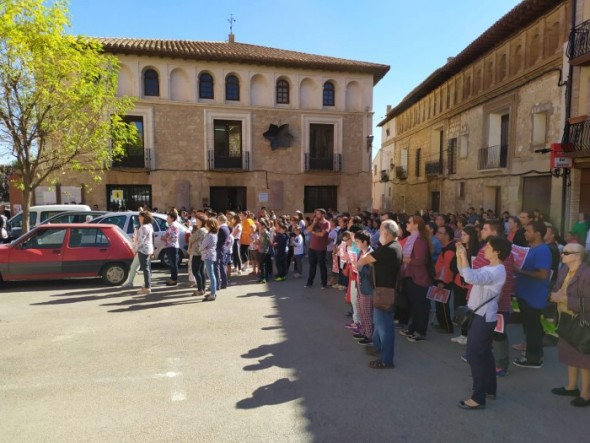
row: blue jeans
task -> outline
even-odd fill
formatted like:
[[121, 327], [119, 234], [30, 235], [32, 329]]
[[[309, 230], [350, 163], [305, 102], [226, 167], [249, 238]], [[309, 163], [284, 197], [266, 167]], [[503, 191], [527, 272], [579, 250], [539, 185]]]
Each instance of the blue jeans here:
[[169, 260], [171, 272], [171, 280], [176, 281], [177, 281], [178, 277], [178, 258], [179, 248], [169, 247], [165, 250]]
[[223, 289], [228, 286], [227, 267], [227, 263], [225, 255], [223, 251], [217, 251], [217, 259], [215, 262], [215, 273], [217, 284], [217, 289]]
[[214, 297], [216, 296], [217, 286], [217, 281], [215, 271], [215, 261], [209, 259], [205, 259], [204, 261], [208, 276], [209, 276], [210, 284], [210, 288], [211, 296]]
[[144, 288], [148, 289], [151, 288], [151, 276], [150, 255], [144, 254], [138, 251], [137, 256], [139, 258], [140, 268], [142, 270], [144, 278]]
[[393, 312], [374, 308], [373, 311], [373, 319], [374, 325], [373, 340], [374, 346], [381, 352], [381, 360], [388, 365], [393, 365], [395, 336], [394, 332], [393, 317]]

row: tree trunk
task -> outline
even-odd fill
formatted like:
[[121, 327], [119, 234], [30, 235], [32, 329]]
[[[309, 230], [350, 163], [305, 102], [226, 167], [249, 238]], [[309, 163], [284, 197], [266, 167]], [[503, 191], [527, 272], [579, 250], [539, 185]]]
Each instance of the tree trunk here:
[[27, 187], [23, 191], [23, 203], [22, 226], [22, 230], [21, 235], [29, 231], [30, 228], [29, 223], [29, 210], [32, 201], [33, 191]]

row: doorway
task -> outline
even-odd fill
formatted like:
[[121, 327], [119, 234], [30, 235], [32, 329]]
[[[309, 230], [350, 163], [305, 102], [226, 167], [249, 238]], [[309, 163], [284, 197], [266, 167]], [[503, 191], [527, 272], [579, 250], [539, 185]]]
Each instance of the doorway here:
[[246, 200], [246, 187], [210, 187], [210, 206], [214, 211], [219, 212], [231, 211], [238, 212], [247, 209]]
[[439, 212], [440, 210], [440, 192], [431, 192], [431, 209], [435, 212]]

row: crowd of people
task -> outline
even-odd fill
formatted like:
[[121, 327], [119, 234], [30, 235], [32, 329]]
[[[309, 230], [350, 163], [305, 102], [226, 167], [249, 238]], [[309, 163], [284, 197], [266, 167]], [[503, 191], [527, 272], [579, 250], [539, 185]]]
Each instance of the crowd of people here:
[[[163, 238], [171, 269], [167, 286], [178, 285], [179, 223], [184, 223], [191, 231], [188, 243], [189, 258], [189, 279], [195, 288], [194, 296], [204, 296], [203, 301], [214, 301], [228, 285], [232, 275], [247, 273], [263, 284], [272, 280], [280, 282], [290, 278], [305, 278], [304, 288], [315, 286], [318, 267], [321, 289], [333, 288], [345, 291], [345, 299], [350, 305], [350, 321], [345, 326], [374, 358], [368, 365], [374, 369], [394, 369], [395, 329], [411, 343], [425, 342], [431, 329], [451, 336], [451, 342], [467, 346], [462, 358], [470, 365], [473, 378], [472, 396], [458, 403], [463, 409], [482, 409], [488, 399], [496, 397], [496, 378], [506, 376], [510, 368], [509, 339], [505, 325], [514, 318], [514, 309], [518, 309], [526, 341], [512, 346], [523, 354], [511, 362], [516, 367], [535, 369], [544, 367], [542, 318], [552, 318], [557, 322], [564, 316], [581, 316], [590, 322], [590, 311], [585, 313], [583, 301], [590, 302], [590, 268], [585, 262], [589, 225], [583, 213], [563, 240], [558, 230], [537, 211], [523, 211], [517, 216], [505, 213], [498, 219], [492, 211], [470, 209], [464, 214], [447, 214], [425, 211], [407, 214], [355, 212], [351, 214], [318, 208], [307, 219], [299, 210], [291, 215], [277, 215], [263, 208], [256, 214], [248, 211], [219, 213], [197, 210], [168, 212], [168, 229]], [[570, 402], [574, 406], [590, 406], [590, 356], [561, 338], [558, 343], [559, 360], [568, 367], [567, 385], [551, 390], [556, 395], [576, 397]], [[148, 296], [151, 291], [150, 257], [153, 252], [152, 216], [149, 211], [140, 210], [140, 226], [133, 238], [138, 257], [132, 267], [143, 271], [144, 285], [138, 292]], [[470, 321], [456, 328], [453, 311], [463, 305], [471, 309]], [[126, 286], [131, 286], [135, 274], [131, 272]], [[303, 257], [309, 260], [304, 270]]]

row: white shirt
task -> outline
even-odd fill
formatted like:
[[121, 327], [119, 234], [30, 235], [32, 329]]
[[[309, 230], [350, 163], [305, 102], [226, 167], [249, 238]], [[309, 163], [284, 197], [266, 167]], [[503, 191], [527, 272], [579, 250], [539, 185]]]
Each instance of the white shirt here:
[[475, 315], [485, 316], [486, 322], [495, 322], [497, 318], [496, 316], [498, 309], [498, 299], [506, 279], [506, 271], [503, 264], [493, 266], [489, 265], [478, 269], [474, 269], [467, 267], [459, 270], [459, 272], [466, 282], [473, 285], [468, 302], [468, 307], [473, 310], [489, 299], [496, 298], [478, 309]]

